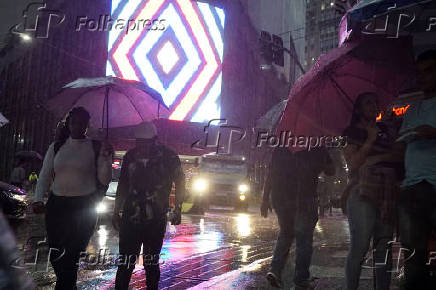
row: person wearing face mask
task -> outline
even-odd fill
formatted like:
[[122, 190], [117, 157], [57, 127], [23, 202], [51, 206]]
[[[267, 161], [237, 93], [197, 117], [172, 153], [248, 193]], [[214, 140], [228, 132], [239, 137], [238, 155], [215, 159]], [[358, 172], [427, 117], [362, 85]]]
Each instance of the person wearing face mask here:
[[[112, 175], [111, 168], [113, 149], [106, 141], [102, 143], [87, 138], [86, 133], [90, 119], [89, 113], [82, 107], [76, 107], [71, 110], [68, 117], [69, 137], [60, 139], [51, 144], [45, 156], [42, 168], [36, 188], [35, 197], [32, 206], [35, 213], [45, 213], [47, 236], [48, 244], [51, 249], [50, 260], [57, 278], [55, 289], [76, 289], [78, 265], [81, 252], [85, 251], [96, 225], [97, 219], [97, 214], [95, 210], [96, 203], [101, 197], [102, 193], [100, 189], [108, 185]], [[46, 206], [43, 202], [44, 192], [51, 190]]]
[[345, 199], [351, 239], [349, 252], [346, 263], [346, 289], [353, 290], [358, 288], [362, 265], [369, 248], [371, 239], [373, 240], [376, 278], [376, 289], [388, 290], [390, 286], [392, 261], [389, 246], [392, 240], [394, 227], [397, 195], [398, 168], [400, 164], [394, 162], [393, 146], [395, 139], [384, 124], [375, 122], [379, 112], [377, 104], [379, 98], [375, 93], [367, 92], [359, 95], [354, 105], [353, 112], [350, 124], [342, 134], [347, 137], [347, 146], [342, 150], [350, 172], [350, 183], [353, 185]]

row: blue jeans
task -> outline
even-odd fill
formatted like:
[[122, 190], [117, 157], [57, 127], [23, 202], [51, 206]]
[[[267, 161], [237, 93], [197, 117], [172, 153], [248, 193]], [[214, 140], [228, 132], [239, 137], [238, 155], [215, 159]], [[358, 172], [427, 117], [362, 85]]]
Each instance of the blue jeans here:
[[307, 280], [310, 278], [309, 268], [311, 263], [312, 254], [313, 232], [318, 219], [317, 204], [317, 200], [316, 196], [311, 196], [299, 202], [298, 210], [295, 204], [291, 205], [289, 203], [285, 206], [277, 206], [274, 208], [277, 215], [280, 229], [272, 259], [271, 266], [271, 271], [280, 277], [286, 262], [294, 237], [296, 238], [296, 252], [294, 282], [297, 284]]
[[399, 222], [400, 238], [402, 245], [405, 249], [404, 251], [405, 257], [405, 290], [424, 289], [435, 289], [435, 285], [431, 285], [428, 274], [428, 269], [425, 264], [430, 261], [428, 257], [428, 242], [431, 230], [436, 230], [436, 190], [433, 185], [425, 181], [421, 183], [407, 187], [400, 193], [399, 208]]
[[392, 256], [389, 242], [392, 241], [393, 233], [393, 226], [388, 224], [382, 223], [378, 209], [374, 205], [360, 197], [358, 187], [356, 187], [350, 195], [347, 201], [347, 209], [351, 240], [350, 248], [346, 263], [346, 285], [348, 290], [353, 290], [358, 288], [362, 265], [370, 245], [371, 238], [373, 238], [375, 248], [373, 265], [375, 266], [376, 277], [376, 289], [385, 290], [389, 289], [391, 278], [392, 260]]

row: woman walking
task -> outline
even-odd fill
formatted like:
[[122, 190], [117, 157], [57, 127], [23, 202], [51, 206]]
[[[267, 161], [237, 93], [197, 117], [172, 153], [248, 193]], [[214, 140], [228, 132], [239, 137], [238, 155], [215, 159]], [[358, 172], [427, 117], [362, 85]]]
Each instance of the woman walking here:
[[86, 134], [90, 118], [89, 114], [83, 107], [73, 108], [69, 115], [68, 122], [70, 134], [69, 138], [60, 138], [52, 144], [47, 151], [37, 185], [33, 207], [34, 212], [39, 213], [44, 212], [43, 194], [49, 190], [51, 182], [53, 182], [46, 207], [46, 222], [47, 236], [50, 249], [50, 261], [54, 269], [57, 278], [56, 289], [76, 289], [77, 272], [80, 253], [85, 250], [96, 226], [97, 216], [95, 209], [95, 205], [101, 194], [101, 189], [111, 181], [111, 164], [112, 148], [107, 144], [87, 139]]
[[375, 260], [370, 266], [375, 266], [376, 289], [388, 290], [390, 285], [392, 261], [389, 242], [392, 241], [394, 224], [394, 212], [396, 204], [396, 175], [398, 164], [393, 163], [394, 157], [392, 150], [394, 139], [388, 132], [387, 128], [381, 124], [376, 123], [376, 118], [378, 114], [377, 97], [374, 93], [364, 93], [359, 95], [355, 103], [352, 118], [349, 126], [342, 135], [347, 137], [348, 143], [343, 152], [349, 168], [352, 186], [346, 199], [347, 212], [351, 238], [351, 243], [346, 265], [346, 282], [348, 290], [353, 290], [358, 288], [362, 265], [370, 245], [371, 237], [373, 241], [374, 255]]

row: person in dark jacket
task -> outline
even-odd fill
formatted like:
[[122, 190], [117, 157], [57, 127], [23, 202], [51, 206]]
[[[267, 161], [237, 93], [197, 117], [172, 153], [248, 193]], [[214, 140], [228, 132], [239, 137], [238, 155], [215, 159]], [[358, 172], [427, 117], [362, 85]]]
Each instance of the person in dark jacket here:
[[141, 244], [143, 248], [142, 252], [146, 277], [147, 289], [158, 289], [160, 277], [159, 259], [167, 223], [167, 215], [169, 207], [169, 197], [174, 182], [176, 193], [176, 201], [171, 223], [177, 225], [181, 223], [181, 210], [185, 189], [185, 180], [180, 160], [177, 154], [165, 146], [158, 143], [156, 129], [153, 123], [145, 122], [137, 126], [135, 133], [136, 137], [136, 147], [128, 151], [124, 157], [117, 191], [113, 220], [113, 227], [119, 230], [119, 250], [121, 259], [116, 276], [115, 289], [120, 290], [128, 289], [131, 276], [140, 253]]
[[321, 147], [314, 150], [293, 153], [287, 148], [275, 148], [273, 152], [267, 179], [265, 184], [261, 209], [261, 215], [266, 218], [271, 207], [269, 200], [271, 195], [272, 206], [276, 212], [280, 229], [269, 272], [267, 274], [267, 278], [273, 287], [282, 287], [281, 273], [285, 265], [289, 251], [295, 237], [296, 240], [296, 262], [294, 280], [297, 289], [314, 289], [316, 283], [310, 276], [309, 270], [312, 254], [313, 232], [318, 219], [318, 205], [317, 188], [318, 176], [323, 172], [328, 175], [333, 175], [335, 171], [334, 165], [325, 147]]

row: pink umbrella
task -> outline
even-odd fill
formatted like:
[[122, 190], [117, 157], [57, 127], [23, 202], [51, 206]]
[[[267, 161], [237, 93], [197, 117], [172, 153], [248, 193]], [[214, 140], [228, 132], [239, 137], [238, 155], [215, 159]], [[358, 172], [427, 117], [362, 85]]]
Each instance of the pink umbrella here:
[[[397, 96], [405, 81], [413, 75], [412, 65], [413, 61], [411, 43], [409, 39], [373, 39], [359, 42], [347, 42], [319, 58], [310, 71], [300, 78], [291, 90], [288, 103], [277, 128], [276, 135], [287, 132], [288, 136], [318, 137], [327, 136], [332, 137], [339, 136], [349, 123], [355, 99], [362, 92], [373, 92], [379, 95], [381, 108], [388, 105]], [[298, 151], [305, 148], [289, 146], [290, 151]]]
[[62, 118], [74, 107], [81, 106], [88, 110], [91, 116], [90, 126], [94, 128], [106, 128], [106, 138], [109, 128], [123, 127], [136, 125], [144, 121], [150, 121], [168, 115], [167, 107], [164, 103], [159, 93], [140, 82], [126, 80], [114, 77], [103, 77], [99, 78], [80, 78], [64, 86], [60, 93], [48, 101], [48, 108], [54, 112], [57, 117]]

